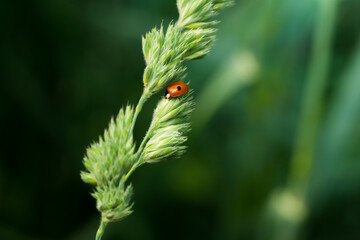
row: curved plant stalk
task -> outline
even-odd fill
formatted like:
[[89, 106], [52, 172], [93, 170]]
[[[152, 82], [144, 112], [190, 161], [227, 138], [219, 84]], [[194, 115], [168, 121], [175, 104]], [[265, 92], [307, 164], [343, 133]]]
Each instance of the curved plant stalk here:
[[137, 150], [133, 139], [133, 131], [138, 116], [147, 100], [153, 95], [161, 91], [168, 85], [177, 81], [184, 81], [186, 68], [181, 64], [185, 61], [201, 58], [208, 54], [215, 39], [214, 33], [217, 29], [213, 28], [217, 22], [213, 20], [219, 9], [232, 5], [232, 0], [178, 0], [179, 20], [175, 23], [170, 23], [165, 32], [163, 26], [154, 29], [143, 38], [142, 45], [146, 66], [143, 76], [144, 90], [136, 107], [128, 106], [120, 111], [116, 119], [112, 119], [108, 127], [98, 142], [93, 144], [88, 148], [83, 162], [87, 170], [80, 173], [83, 181], [95, 185], [93, 196], [97, 201], [97, 208], [101, 213], [101, 222], [96, 235], [96, 240], [100, 240], [108, 223], [121, 220], [131, 214], [133, 205], [131, 198], [133, 191], [132, 185], [125, 183], [137, 167], [145, 163], [151, 163], [179, 157], [183, 154], [186, 148], [183, 144], [187, 139], [185, 135], [190, 130], [190, 122], [189, 118], [194, 106], [192, 95], [192, 90], [180, 97], [171, 99], [161, 99], [154, 112], [152, 121], [146, 135]]
[[101, 240], [103, 234], [105, 230], [106, 226], [108, 222], [103, 220], [102, 218], [100, 224], [100, 225], [97, 231], [95, 240]]

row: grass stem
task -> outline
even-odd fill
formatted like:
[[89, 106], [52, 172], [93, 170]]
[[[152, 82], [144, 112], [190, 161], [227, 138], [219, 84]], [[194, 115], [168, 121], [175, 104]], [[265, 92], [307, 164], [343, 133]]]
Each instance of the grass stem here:
[[102, 237], [105, 229], [107, 225], [107, 222], [102, 219], [101, 220], [100, 225], [97, 231], [95, 240], [101, 240]]
[[[278, 204], [287, 199], [291, 196], [291, 202], [293, 206], [297, 206], [298, 211], [293, 211], [292, 215], [284, 208], [284, 204], [278, 208], [275, 214], [281, 219], [275, 230], [274, 239], [292, 240], [297, 238], [298, 232], [306, 218], [307, 212], [307, 194], [309, 182], [312, 172], [313, 165], [316, 157], [316, 150], [324, 100], [325, 91], [327, 86], [327, 78], [331, 55], [331, 48], [337, 5], [338, 0], [317, 0], [317, 15], [315, 21], [312, 55], [310, 61], [309, 69], [306, 77], [301, 106], [296, 138], [290, 165], [290, 171], [286, 187], [278, 200]], [[283, 213], [287, 213], [286, 218], [282, 218]]]
[[147, 100], [149, 97], [149, 96], [148, 92], [144, 89], [144, 91], [141, 96], [136, 107], [132, 121], [131, 128], [130, 127], [130, 132], [133, 132], [134, 127], [138, 116], [141, 111], [144, 104]]
[[324, 96], [327, 84], [327, 76], [331, 54], [331, 48], [334, 24], [335, 20], [337, 0], [318, 0], [318, 11], [313, 41], [313, 47], [312, 56], [305, 84], [304, 94], [302, 99], [300, 115], [292, 160], [289, 179], [290, 184], [297, 185], [300, 195], [304, 195], [306, 191], [308, 179], [311, 173], [312, 168], [315, 156], [315, 152], [319, 126], [323, 105]]

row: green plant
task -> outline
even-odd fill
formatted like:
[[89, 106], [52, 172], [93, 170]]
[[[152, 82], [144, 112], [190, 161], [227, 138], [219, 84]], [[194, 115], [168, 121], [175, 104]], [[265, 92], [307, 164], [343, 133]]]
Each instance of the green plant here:
[[297, 239], [299, 232], [309, 213], [309, 184], [314, 170], [313, 170], [316, 159], [316, 149], [318, 144], [320, 131], [321, 129], [320, 125], [324, 122], [323, 109], [325, 105], [324, 101], [328, 79], [331, 55], [331, 48], [334, 32], [334, 27], [338, 6], [338, 0], [328, 1], [319, 0], [314, 2], [317, 7], [314, 30], [312, 53], [305, 83], [299, 118], [293, 151], [290, 166], [290, 170], [285, 188], [281, 190], [276, 190], [270, 199], [270, 203], [273, 211], [273, 222], [277, 221], [279, 222], [274, 229], [274, 239]]
[[180, 97], [169, 100], [164, 98], [160, 100], [154, 112], [151, 124], [137, 151], [133, 138], [133, 131], [137, 117], [148, 98], [162, 90], [169, 84], [176, 81], [184, 81], [186, 68], [181, 64], [185, 61], [201, 58], [208, 54], [214, 41], [214, 26], [217, 22], [212, 19], [217, 15], [217, 10], [231, 5], [233, 1], [225, 0], [178, 0], [177, 5], [179, 12], [179, 20], [175, 23], [170, 23], [165, 34], [163, 27], [155, 28], [143, 38], [142, 45], [146, 66], [143, 76], [144, 89], [136, 108], [129, 106], [121, 109], [116, 119], [112, 119], [108, 128], [98, 142], [93, 144], [88, 148], [83, 162], [87, 170], [80, 173], [82, 180], [95, 186], [95, 190], [92, 194], [97, 201], [97, 208], [101, 213], [101, 223], [95, 239], [101, 239], [107, 223], [120, 220], [132, 213], [132, 205], [131, 198], [133, 191], [132, 184], [125, 184], [129, 177], [136, 168], [145, 163], [151, 163], [173, 158], [180, 157], [186, 148], [183, 144], [187, 139], [185, 134], [190, 128], [189, 117], [194, 105], [192, 94], [192, 90]]

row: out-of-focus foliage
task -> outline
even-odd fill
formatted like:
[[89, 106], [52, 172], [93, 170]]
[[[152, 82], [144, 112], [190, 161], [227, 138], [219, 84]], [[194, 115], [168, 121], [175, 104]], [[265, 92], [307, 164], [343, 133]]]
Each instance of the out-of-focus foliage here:
[[[287, 184], [298, 124], [305, 88], [305, 82], [313, 63], [314, 39], [320, 3], [327, 5], [333, 1], [316, 0], [241, 0], [220, 15], [216, 43], [210, 55], [204, 60], [188, 64], [190, 84], [197, 102], [188, 150], [182, 159], [139, 168], [131, 178], [135, 189], [133, 214], [115, 226], [110, 226], [104, 239], [270, 239], [272, 216], [267, 210], [271, 196]], [[142, 91], [142, 75], [145, 65], [141, 50], [141, 36], [162, 20], [167, 23], [176, 17], [176, 2], [167, 0], [139, 1], [110, 0], [106, 1], [39, 1], [6, 1], [1, 8], [1, 35], [0, 116], [3, 132], [0, 151], [0, 239], [91, 239], [98, 224], [98, 217], [93, 200], [87, 194], [92, 189], [82, 183], [78, 174], [83, 168], [81, 160], [90, 141], [101, 135], [110, 118], [118, 113], [120, 107], [128, 103], [135, 104]], [[306, 195], [307, 214], [299, 229], [298, 239], [360, 239], [360, 147], [360, 72], [360, 2], [356, 0], [339, 0], [336, 4], [335, 17], [331, 36], [325, 87], [319, 116], [312, 170], [308, 177], [309, 185]], [[152, 108], [145, 107], [140, 115], [134, 141], [139, 143], [150, 122]], [[296, 206], [290, 195], [285, 195], [280, 205], [291, 214]], [[155, 96], [147, 105], [152, 106], [158, 101]]]

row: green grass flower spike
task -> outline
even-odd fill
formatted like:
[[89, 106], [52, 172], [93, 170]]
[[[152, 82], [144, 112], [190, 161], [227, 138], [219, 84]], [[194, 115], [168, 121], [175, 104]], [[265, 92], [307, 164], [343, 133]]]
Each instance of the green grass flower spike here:
[[144, 90], [136, 107], [128, 106], [120, 110], [116, 118], [111, 120], [109, 126], [105, 131], [103, 136], [89, 147], [83, 160], [86, 170], [81, 172], [82, 181], [94, 185], [94, 191], [91, 195], [97, 200], [97, 208], [101, 213], [101, 223], [96, 235], [96, 239], [101, 239], [107, 223], [121, 220], [131, 214], [133, 203], [131, 199], [133, 192], [132, 185], [126, 181], [136, 168], [145, 163], [152, 163], [180, 157], [185, 151], [184, 142], [188, 139], [185, 135], [190, 129], [190, 115], [194, 107], [192, 90], [179, 97], [168, 99], [162, 98], [154, 111], [152, 121], [146, 134], [138, 148], [133, 141], [133, 131], [137, 117], [146, 101], [153, 95], [165, 89], [167, 85], [177, 81], [184, 81], [186, 68], [182, 65], [184, 61], [198, 59], [207, 55], [215, 39], [214, 34], [217, 30], [213, 27], [218, 22], [212, 19], [217, 15], [217, 10], [232, 5], [232, 1], [224, 0], [177, 0], [179, 19], [176, 23], [170, 23], [165, 32], [163, 26], [154, 29], [143, 37], [142, 46], [146, 66], [143, 76]]

